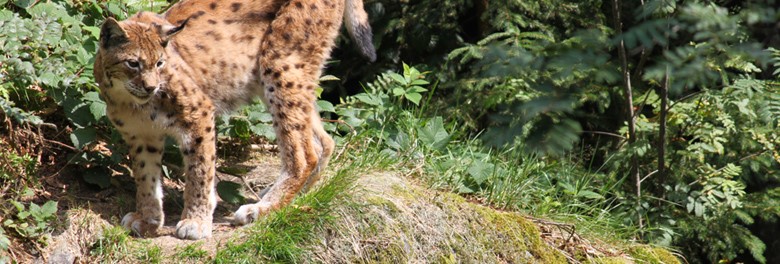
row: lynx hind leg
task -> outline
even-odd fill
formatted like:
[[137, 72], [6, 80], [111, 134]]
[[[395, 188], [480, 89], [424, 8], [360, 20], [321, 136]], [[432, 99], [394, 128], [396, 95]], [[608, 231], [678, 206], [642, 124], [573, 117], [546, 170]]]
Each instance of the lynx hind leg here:
[[[315, 151], [318, 155], [318, 161], [317, 165], [312, 173], [308, 178], [301, 191], [302, 192], [306, 192], [315, 184], [316, 184], [321, 177], [321, 172], [328, 164], [335, 147], [335, 143], [331, 136], [324, 129], [320, 115], [315, 109], [312, 113], [310, 121], [313, 131], [315, 146]], [[272, 186], [268, 186], [258, 193], [259, 197], [263, 197], [268, 193]]]
[[309, 96], [304, 96], [309, 92], [302, 92], [294, 96], [290, 94], [284, 97], [268, 96], [270, 102], [269, 109], [273, 117], [280, 157], [282, 161], [282, 167], [281, 174], [267, 192], [258, 203], [241, 206], [234, 214], [234, 223], [239, 224], [244, 224], [254, 221], [260, 216], [289, 203], [300, 190], [315, 170], [319, 159], [313, 131], [309, 126], [309, 113], [314, 106]]
[[318, 156], [318, 161], [315, 169], [309, 177], [303, 188], [303, 192], [308, 191], [321, 177], [322, 170], [326, 169], [333, 151], [335, 147], [335, 143], [329, 134], [328, 135], [323, 126], [321, 117], [315, 108], [311, 113], [309, 121], [314, 134], [315, 145]]
[[256, 220], [260, 216], [289, 203], [302, 188], [321, 162], [326, 149], [332, 149], [329, 137], [325, 137], [319, 126], [312, 126], [312, 114], [316, 112], [314, 104], [315, 99], [314, 90], [324, 62], [329, 55], [338, 32], [344, 12], [344, 1], [294, 0], [280, 10], [263, 38], [260, 48], [259, 66], [261, 64], [265, 98], [272, 115], [282, 162], [282, 172], [274, 184], [258, 203], [241, 206], [235, 213], [234, 223], [243, 224]]
[[132, 166], [133, 176], [135, 180], [137, 188], [136, 193], [136, 211], [126, 214], [121, 221], [122, 226], [141, 236], [156, 236], [158, 230], [164, 223], [164, 214], [162, 204], [163, 193], [160, 175], [163, 144], [162, 136], [149, 136], [147, 137], [132, 137], [135, 138], [143, 138], [147, 140], [129, 140], [127, 141], [131, 148]]

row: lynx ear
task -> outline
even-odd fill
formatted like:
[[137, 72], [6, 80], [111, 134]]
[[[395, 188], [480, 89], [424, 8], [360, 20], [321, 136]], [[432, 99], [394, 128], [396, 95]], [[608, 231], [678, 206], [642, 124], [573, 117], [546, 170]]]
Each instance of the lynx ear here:
[[171, 38], [185, 28], [187, 23], [189, 20], [189, 18], [186, 18], [181, 24], [177, 26], [169, 25], [159, 25], [155, 24], [158, 30], [158, 34], [160, 35], [161, 41], [161, 46], [166, 47]]
[[101, 28], [100, 39], [101, 47], [104, 48], [114, 47], [128, 42], [128, 39], [126, 31], [119, 24], [114, 18], [107, 18]]

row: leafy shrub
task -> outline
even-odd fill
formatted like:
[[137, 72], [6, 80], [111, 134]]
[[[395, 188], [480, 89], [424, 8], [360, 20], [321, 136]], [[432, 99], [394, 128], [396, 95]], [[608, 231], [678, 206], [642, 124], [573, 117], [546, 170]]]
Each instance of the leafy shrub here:
[[[14, 230], [16, 234], [24, 238], [33, 239], [41, 237], [49, 231], [50, 227], [50, 222], [56, 218], [57, 202], [53, 201], [48, 201], [42, 207], [32, 202], [27, 208], [24, 204], [14, 201], [9, 201], [17, 209], [16, 219], [6, 219], [3, 223], [4, 228]], [[43, 242], [41, 239], [39, 242]]]

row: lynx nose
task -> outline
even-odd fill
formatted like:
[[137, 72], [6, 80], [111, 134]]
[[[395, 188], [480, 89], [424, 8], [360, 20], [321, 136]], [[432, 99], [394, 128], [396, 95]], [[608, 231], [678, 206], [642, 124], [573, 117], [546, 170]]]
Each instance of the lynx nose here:
[[156, 89], [158, 87], [154, 86], [144, 86], [144, 90], [148, 93], [153, 93]]

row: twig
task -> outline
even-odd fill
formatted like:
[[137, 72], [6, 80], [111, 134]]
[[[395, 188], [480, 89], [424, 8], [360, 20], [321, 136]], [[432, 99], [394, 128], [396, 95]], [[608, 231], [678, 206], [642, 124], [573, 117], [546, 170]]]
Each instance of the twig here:
[[639, 181], [642, 182], [646, 179], [655, 174], [659, 172], [659, 170], [655, 170], [649, 173], [644, 177]]
[[64, 147], [73, 151], [74, 151], [78, 150], [72, 146], [68, 145], [58, 141], [54, 140], [52, 140], [44, 138], [44, 140], [48, 143], [50, 143]]
[[246, 181], [243, 177], [238, 177], [242, 182], [247, 189], [255, 196], [258, 201], [260, 201], [262, 198], [258, 193], [253, 190], [253, 189]]
[[338, 159], [345, 151], [349, 146], [349, 143], [347, 142], [346, 141], [344, 145], [341, 149], [337, 154], [337, 155], [332, 158], [331, 160], [338, 160]]
[[582, 131], [582, 133], [598, 134], [603, 135], [611, 136], [623, 139], [625, 140], [627, 138], [618, 134], [608, 132], [598, 131]]
[[661, 90], [661, 102], [660, 113], [659, 117], [660, 121], [658, 136], [658, 143], [657, 152], [658, 157], [657, 166], [658, 164], [657, 170], [659, 173], [661, 179], [664, 179], [666, 174], [665, 162], [666, 146], [667, 124], [667, 118], [669, 110], [668, 105], [669, 98], [668, 97], [670, 77], [669, 67], [667, 66], [665, 71], [663, 87], [662, 85]]
[[635, 118], [644, 111], [643, 110], [643, 109], [646, 104], [647, 101], [650, 94], [648, 91], [645, 95], [641, 104], [639, 104], [640, 106], [638, 110], [634, 112], [634, 114], [633, 118]]
[[258, 201], [262, 198], [259, 194], [254, 191], [252, 187], [248, 184], [242, 175], [239, 175], [225, 171], [220, 171], [220, 173], [226, 174], [240, 179], [244, 186], [256, 197]]
[[352, 134], [355, 135], [357, 134], [355, 128], [344, 121], [342, 120], [336, 120], [326, 119], [322, 119], [323, 122], [333, 123], [342, 124], [350, 128]]
[[526, 218], [532, 221], [533, 222], [544, 225], [549, 225], [557, 227], [560, 230], [564, 230], [570, 236], [563, 242], [569, 242], [576, 234], [576, 226], [572, 224], [561, 223], [537, 218], [529, 216], [523, 216]]
[[[82, 152], [83, 154], [83, 151], [79, 150], [78, 149], [78, 153], [76, 153], [80, 155], [74, 155], [65, 163], [68, 164], [72, 164], [70, 163], [78, 157], [79, 157]], [[56, 175], [57, 175], [64, 170], [67, 166], [62, 166], [61, 168], [52, 174], [45, 177], [47, 178], [52, 177]]]
[[278, 145], [272, 144], [251, 144], [250, 146], [251, 150], [259, 150], [271, 152], [272, 151], [278, 151]]
[[[619, 58], [621, 65], [621, 70], [623, 82], [623, 88], [627, 109], [626, 118], [627, 116], [629, 138], [628, 139], [629, 144], [636, 142], [636, 138], [635, 121], [633, 107], [633, 100], [630, 70], [629, 72], [628, 66], [625, 42], [621, 39], [617, 47]], [[641, 185], [639, 173], [639, 168], [637, 156], [632, 154], [631, 157], [630, 175], [635, 176], [636, 200], [637, 205], [641, 205]], [[620, 7], [620, 0], [613, 0], [612, 6], [613, 12], [613, 22], [617, 35], [619, 36], [623, 34]], [[638, 220], [640, 230], [644, 229], [644, 222], [642, 217], [640, 216]]]
[[683, 101], [687, 100], [687, 99], [699, 94], [703, 93], [703, 91], [697, 91], [690, 94], [684, 96], [674, 101], [668, 108], [671, 109], [678, 103]]

